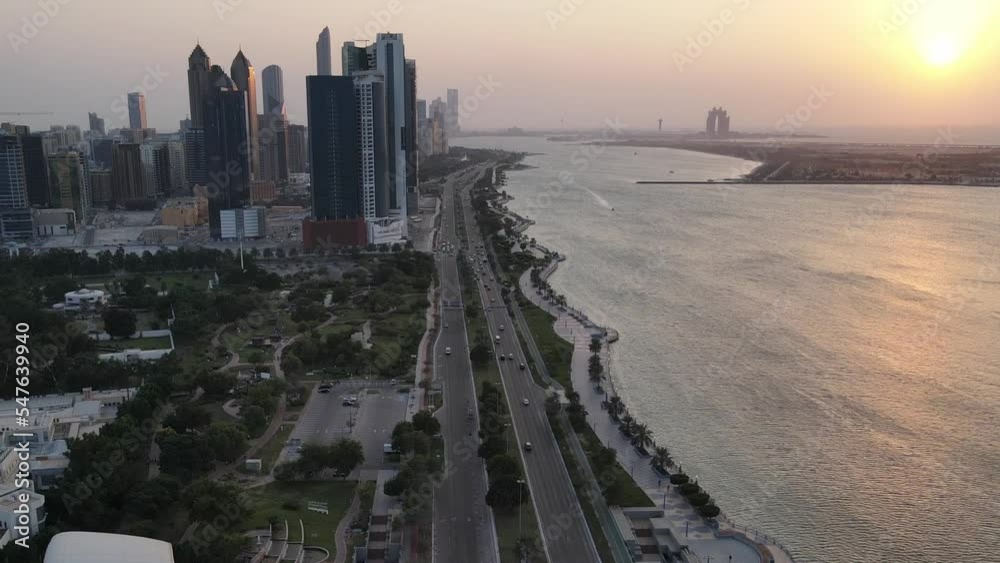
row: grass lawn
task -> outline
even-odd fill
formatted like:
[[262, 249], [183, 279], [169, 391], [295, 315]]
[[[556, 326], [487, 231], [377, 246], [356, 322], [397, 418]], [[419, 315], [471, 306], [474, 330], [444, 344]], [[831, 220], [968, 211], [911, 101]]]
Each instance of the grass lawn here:
[[[619, 463], [615, 472], [619, 492], [611, 498], [605, 493], [606, 501], [609, 505], [617, 505], [627, 507], [651, 507], [655, 505], [646, 493], [638, 486], [630, 475]], [[602, 445], [599, 438], [588, 424], [584, 433], [576, 433], [589, 459], [592, 455], [592, 452]], [[591, 471], [597, 472], [591, 461]]]
[[241, 422], [227, 413], [226, 413], [222, 406], [224, 400], [216, 401], [203, 398], [198, 402], [198, 406], [202, 408], [210, 414], [212, 422]]
[[560, 337], [553, 328], [554, 317], [526, 300], [519, 296], [519, 303], [526, 321], [551, 377], [567, 389], [572, 388], [570, 373], [570, 367], [573, 350], [573, 345]]
[[520, 563], [515, 550], [515, 544], [520, 536], [534, 537], [541, 549], [542, 544], [533, 507], [530, 499], [526, 499], [521, 508], [521, 520], [519, 524], [519, 510], [495, 510], [494, 515], [497, 531], [501, 563]]
[[99, 349], [115, 350], [136, 349], [146, 350], [171, 349], [171, 342], [170, 337], [166, 336], [160, 337], [148, 337], [132, 339], [103, 341], [96, 343]]
[[[335, 554], [335, 529], [348, 510], [357, 484], [351, 480], [342, 482], [276, 482], [246, 492], [249, 510], [243, 526], [247, 529], [267, 528], [269, 517], [275, 516], [282, 522], [287, 521], [291, 532], [291, 540], [297, 540], [299, 532], [298, 521], [303, 521], [305, 528], [305, 546], [320, 546], [330, 551], [332, 561]], [[308, 501], [327, 502], [330, 514], [323, 514], [307, 510]]]
[[270, 472], [278, 457], [285, 443], [287, 442], [294, 427], [294, 423], [289, 422], [283, 424], [277, 433], [259, 450], [257, 455], [262, 461], [262, 473], [266, 475]]

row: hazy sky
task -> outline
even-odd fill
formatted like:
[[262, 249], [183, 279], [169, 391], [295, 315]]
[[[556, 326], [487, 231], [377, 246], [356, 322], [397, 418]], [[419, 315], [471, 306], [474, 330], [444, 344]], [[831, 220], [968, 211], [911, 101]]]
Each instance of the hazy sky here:
[[[99, 112], [112, 128], [125, 125], [121, 96], [146, 82], [149, 125], [171, 132], [188, 112], [186, 63], [197, 38], [215, 63], [228, 70], [240, 44], [258, 71], [273, 63], [283, 67], [288, 110], [293, 122], [305, 123], [304, 76], [315, 72], [314, 40], [324, 25], [333, 33], [335, 73], [340, 69], [339, 45], [346, 40], [368, 38], [381, 31], [405, 33], [407, 57], [418, 60], [419, 97], [430, 100], [457, 86], [468, 104], [477, 106], [463, 121], [466, 128], [519, 126], [526, 128], [597, 127], [609, 117], [631, 127], [653, 127], [660, 116], [668, 128], [701, 128], [707, 107], [721, 104], [731, 112], [733, 129], [774, 129], [786, 114], [799, 111], [803, 127], [857, 126], [1000, 125], [1000, 33], [996, 33], [1000, 3], [985, 0], [188, 0], [2, 0], [0, 14], [6, 44], [0, 47], [0, 112], [48, 111], [53, 117], [0, 117], [40, 128], [56, 122], [86, 126], [87, 111]], [[475, 86], [492, 79], [494, 90], [476, 99]], [[22, 18], [44, 23], [33, 36]], [[42, 7], [58, 4], [59, 12], [48, 19]]]

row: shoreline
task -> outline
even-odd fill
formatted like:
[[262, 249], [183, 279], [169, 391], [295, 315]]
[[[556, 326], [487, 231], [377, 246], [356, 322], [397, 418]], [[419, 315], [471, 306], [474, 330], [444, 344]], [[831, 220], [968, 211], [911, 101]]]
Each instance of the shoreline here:
[[[584, 379], [584, 385], [579, 385], [576, 367], [578, 350], [575, 346], [575, 339], [569, 339], [557, 329], [561, 324], [565, 330], [569, 321], [564, 319], [564, 315], [574, 320], [579, 327], [593, 336], [600, 335], [604, 344], [600, 353], [605, 365], [609, 367], [610, 345], [620, 340], [620, 333], [614, 328], [600, 325], [590, 319], [583, 311], [567, 305], [560, 305], [545, 299], [530, 280], [531, 268], [518, 275], [518, 287], [525, 299], [553, 317], [553, 326], [560, 338], [574, 345], [570, 374], [571, 389], [581, 395], [589, 389], [585, 383], [586, 373], [579, 377]], [[623, 470], [627, 470], [626, 460], [635, 457], [630, 464], [634, 479], [637, 465], [645, 466], [640, 471], [641, 478], [643, 469], [650, 472], [650, 478], [656, 481], [646, 481], [643, 492], [654, 502], [654, 512], [661, 496], [665, 507], [669, 496], [674, 506], [682, 506], [696, 515], [694, 508], [688, 506], [687, 500], [680, 498], [675, 488], [671, 493], [670, 486], [664, 491], [662, 481], [667, 477], [656, 473], [648, 466], [648, 459], [628, 445], [615, 444], [615, 439], [620, 442], [624, 439], [620, 432], [609, 433], [608, 425], [599, 425], [596, 415], [607, 410], [602, 406], [588, 410], [593, 416], [587, 416], [587, 424], [606, 446], [612, 448], [623, 457], [617, 461]], [[722, 511], [708, 527], [711, 537], [719, 541], [730, 539], [752, 546], [756, 549], [763, 562], [773, 561], [781, 563], [794, 562], [794, 557], [789, 549], [773, 537], [748, 526], [739, 525]], [[548, 281], [567, 257], [552, 251], [537, 241], [532, 247], [550, 259], [539, 273], [539, 280]], [[503, 214], [517, 219], [514, 232], [523, 233], [536, 222], [507, 209], [506, 203], [516, 198], [508, 193], [503, 205]], [[606, 400], [611, 396], [621, 397], [613, 380], [614, 374], [610, 373], [602, 386]], [[547, 381], [550, 387], [566, 392], [558, 382]], [[581, 362], [585, 366], [589, 356], [584, 350]], [[619, 423], [612, 418], [607, 421], [617, 430]], [[681, 472], [682, 464], [678, 464], [669, 474]], [[588, 393], [588, 401], [600, 400], [592, 397], [593, 393]], [[679, 527], [674, 535], [680, 536]]]

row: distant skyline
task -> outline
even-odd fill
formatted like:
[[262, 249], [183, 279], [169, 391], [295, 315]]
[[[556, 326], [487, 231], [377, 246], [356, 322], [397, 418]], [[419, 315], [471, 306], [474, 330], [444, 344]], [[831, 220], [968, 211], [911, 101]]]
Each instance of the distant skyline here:
[[[5, 40], [0, 112], [54, 112], [54, 116], [0, 116], [0, 120], [29, 124], [35, 130], [69, 123], [87, 129], [88, 112], [96, 112], [110, 129], [128, 126], [127, 92], [145, 92], [148, 126], [171, 132], [188, 113], [187, 58], [198, 41], [217, 64], [229, 63], [241, 48], [257, 69], [276, 64], [284, 71], [285, 102], [291, 123], [305, 123], [305, 76], [316, 73], [316, 36], [330, 26], [334, 74], [340, 74], [338, 50], [343, 41], [373, 39], [377, 32], [403, 33], [408, 56], [420, 62], [418, 97], [431, 100], [456, 87], [463, 101], [478, 107], [462, 116], [463, 128], [599, 128], [605, 119], [617, 118], [628, 127], [654, 130], [660, 117], [665, 129], [703, 129], [707, 109], [721, 105], [730, 110], [733, 130], [769, 130], [807, 104], [816, 88], [831, 95], [804, 113], [801, 131], [837, 127], [1000, 126], [996, 101], [1000, 88], [1000, 34], [990, 33], [998, 25], [998, 3], [980, 0], [708, 0], [701, 2], [634, 0], [626, 5], [599, 0], [518, 0], [470, 5], [462, 0], [384, 0], [334, 4], [324, 0], [302, 0], [296, 4], [187, 0], [145, 2], [68, 0], [49, 18], [35, 0], [0, 4]], [[50, 20], [33, 34], [26, 21]]]

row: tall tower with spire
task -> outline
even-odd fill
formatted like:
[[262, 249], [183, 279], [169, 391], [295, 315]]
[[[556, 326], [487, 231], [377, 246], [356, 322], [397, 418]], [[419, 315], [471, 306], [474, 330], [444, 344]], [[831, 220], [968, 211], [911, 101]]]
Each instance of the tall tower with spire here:
[[198, 43], [189, 57], [188, 79], [191, 128], [204, 128], [204, 103], [210, 87], [210, 78], [211, 60]]
[[258, 123], [255, 69], [249, 60], [240, 49], [232, 63], [230, 76], [238, 89], [246, 93], [246, 104], [248, 131], [249, 153], [251, 172], [254, 178], [260, 178], [260, 159], [258, 141]]
[[322, 76], [332, 76], [331, 36], [329, 27], [325, 27], [320, 34], [316, 43], [317, 69], [317, 75]]

